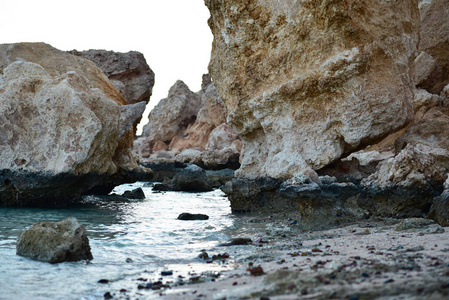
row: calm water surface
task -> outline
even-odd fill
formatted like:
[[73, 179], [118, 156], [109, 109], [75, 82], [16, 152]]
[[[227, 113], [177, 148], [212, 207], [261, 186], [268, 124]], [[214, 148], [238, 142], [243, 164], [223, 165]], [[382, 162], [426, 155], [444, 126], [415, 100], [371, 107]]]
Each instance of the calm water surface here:
[[[191, 193], [173, 192], [157, 193], [140, 182], [130, 185], [123, 185], [115, 189], [118, 194], [137, 187], [142, 187], [146, 196], [146, 200], [126, 202], [111, 202], [88, 196], [83, 205], [62, 209], [0, 208], [0, 299], [102, 299], [105, 291], [118, 292], [121, 288], [136, 292], [139, 282], [135, 280], [140, 277], [157, 280], [162, 270], [174, 270], [173, 280], [179, 275], [187, 276], [190, 271], [200, 272], [204, 271], [217, 272], [230, 267], [217, 264], [206, 264], [196, 258], [202, 249], [212, 249], [219, 242], [225, 241], [240, 230], [237, 219], [231, 215], [229, 202], [223, 193], [218, 190], [206, 193]], [[51, 264], [33, 261], [15, 254], [17, 238], [22, 231], [39, 221], [60, 221], [70, 216], [75, 217], [86, 227], [94, 259], [90, 263], [82, 262]], [[206, 221], [180, 221], [175, 219], [181, 212], [202, 213], [209, 215], [210, 219]], [[160, 297], [154, 292], [147, 292], [145, 298]], [[111, 282], [107, 284], [97, 283], [101, 279], [107, 279]]]

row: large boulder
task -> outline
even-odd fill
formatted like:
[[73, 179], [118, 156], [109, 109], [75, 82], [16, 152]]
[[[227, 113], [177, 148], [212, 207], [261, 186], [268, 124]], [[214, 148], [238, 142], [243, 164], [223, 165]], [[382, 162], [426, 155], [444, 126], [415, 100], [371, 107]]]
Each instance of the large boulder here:
[[79, 222], [76, 218], [71, 217], [56, 223], [50, 222], [40, 222], [35, 224], [27, 230], [21, 233], [17, 240], [16, 253], [21, 256], [28, 257], [35, 260], [53, 263], [58, 263], [68, 261], [92, 260], [93, 258], [85, 228]]
[[214, 83], [226, 106], [229, 124], [243, 140], [244, 151], [238, 175], [248, 178], [264, 176], [279, 178], [288, 178], [308, 168], [319, 169], [331, 163], [350, 151], [368, 144], [397, 130], [411, 121], [413, 114], [412, 102], [414, 89], [413, 66], [418, 39], [419, 15], [417, 2], [413, 0], [397, 1], [309, 1], [269, 1], [263, 0], [245, 1], [205, 0], [211, 14], [209, 25], [214, 35], [212, 54], [209, 70]]
[[[58, 50], [44, 43], [0, 44], [0, 205], [61, 205], [75, 200], [79, 195], [119, 169], [135, 168], [137, 166], [129, 150], [133, 139], [132, 129], [121, 126], [122, 113], [126, 115], [126, 101], [99, 68], [89, 61]], [[129, 125], [135, 120], [130, 120]]]
[[131, 104], [143, 101], [148, 102], [152, 93], [155, 77], [154, 73], [148, 65], [142, 53], [134, 51], [124, 53], [102, 50], [93, 50], [81, 51], [73, 50], [68, 53], [91, 60], [107, 75], [109, 79], [125, 98], [127, 102]]

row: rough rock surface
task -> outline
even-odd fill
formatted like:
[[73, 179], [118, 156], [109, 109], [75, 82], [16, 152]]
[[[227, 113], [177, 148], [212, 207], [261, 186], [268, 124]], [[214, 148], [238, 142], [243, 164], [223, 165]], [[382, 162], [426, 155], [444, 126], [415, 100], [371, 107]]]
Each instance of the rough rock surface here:
[[444, 87], [449, 83], [449, 21], [449, 0], [419, 0], [419, 8], [421, 20], [419, 49], [420, 53], [425, 52], [433, 58], [435, 62], [432, 66], [432, 72], [428, 79], [428, 80], [422, 82], [419, 86], [435, 94], [439, 94]]
[[142, 136], [135, 141], [134, 151], [142, 163], [148, 158], [152, 159], [169, 158], [184, 163], [194, 163], [209, 169], [238, 168], [240, 165], [239, 160], [240, 152], [242, 147], [240, 138], [234, 132], [230, 126], [226, 124], [226, 111], [222, 100], [207, 74], [203, 78], [202, 89], [196, 93], [191, 92], [183, 82], [179, 81], [171, 88], [168, 98], [162, 99], [149, 115], [149, 123], [145, 126]]
[[131, 104], [143, 101], [148, 102], [152, 93], [152, 89], [154, 85], [155, 75], [148, 65], [142, 53], [132, 51], [124, 53], [102, 50], [93, 50], [81, 51], [73, 50], [68, 53], [91, 60], [107, 75], [110, 80], [125, 98], [127, 102]]
[[343, 154], [397, 130], [411, 120], [413, 112], [412, 106], [414, 85], [412, 70], [418, 39], [419, 13], [416, 1], [412, 0], [398, 2], [372, 1], [349, 2], [345, 1], [241, 1], [207, 0], [206, 4], [211, 12], [209, 24], [214, 35], [212, 54], [209, 70], [215, 85], [227, 108], [229, 123], [243, 141], [245, 150], [239, 175], [248, 177], [269, 176], [277, 178], [288, 178], [309, 167], [318, 169], [336, 160]]
[[116, 172], [118, 168], [135, 168], [136, 164], [129, 150], [133, 136], [131, 128], [120, 139], [121, 112], [120, 105], [125, 105], [126, 101], [98, 67], [89, 61], [58, 50], [46, 44], [40, 43], [0, 44], [0, 196], [0, 205], [54, 205], [72, 201], [81, 193], [99, 182], [101, 175], [110, 175]]
[[153, 190], [174, 191], [180, 191], [199, 192], [208, 191], [212, 190], [212, 189], [208, 182], [208, 178], [205, 170], [197, 166], [198, 165], [191, 164], [177, 173], [170, 181], [155, 185]]
[[449, 190], [445, 190], [440, 196], [435, 199], [434, 200], [434, 201], [427, 217], [433, 220], [439, 224], [440, 225], [445, 227], [449, 226]]
[[161, 141], [168, 144], [177, 136], [184, 133], [188, 126], [194, 123], [201, 107], [201, 97], [191, 91], [185, 83], [179, 80], [170, 88], [167, 98], [161, 100], [150, 113], [149, 117], [149, 122], [144, 126], [142, 136], [145, 142], [145, 148], [153, 149], [152, 148], [156, 142]]
[[28, 257], [35, 260], [53, 263], [58, 263], [68, 261], [90, 260], [93, 259], [90, 249], [88, 238], [84, 226], [80, 224], [76, 218], [71, 217], [56, 223], [50, 222], [40, 222], [35, 224], [29, 229], [21, 233], [17, 241], [17, 255]]

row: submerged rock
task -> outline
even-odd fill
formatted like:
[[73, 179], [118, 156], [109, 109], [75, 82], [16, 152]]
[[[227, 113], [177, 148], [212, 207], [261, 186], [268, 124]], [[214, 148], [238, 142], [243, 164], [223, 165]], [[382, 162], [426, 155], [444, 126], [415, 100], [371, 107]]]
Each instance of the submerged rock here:
[[210, 217], [204, 214], [196, 214], [186, 213], [182, 213], [176, 218], [179, 220], [208, 220], [209, 218]]
[[208, 182], [208, 178], [205, 170], [195, 165], [191, 164], [185, 168], [180, 171], [170, 180], [162, 184], [158, 184], [154, 186], [154, 190], [171, 191], [181, 191], [200, 192], [211, 191], [212, 189]]
[[71, 217], [62, 221], [54, 223], [50, 222], [40, 222], [35, 224], [29, 229], [21, 233], [17, 241], [17, 255], [28, 257], [35, 260], [53, 263], [58, 263], [68, 261], [90, 260], [93, 259], [91, 252], [87, 235], [84, 226], [80, 224], [76, 218]]
[[132, 199], [145, 199], [146, 196], [145, 195], [142, 189], [143, 188], [135, 188], [137, 189], [129, 190], [125, 191], [123, 194], [124, 197]]

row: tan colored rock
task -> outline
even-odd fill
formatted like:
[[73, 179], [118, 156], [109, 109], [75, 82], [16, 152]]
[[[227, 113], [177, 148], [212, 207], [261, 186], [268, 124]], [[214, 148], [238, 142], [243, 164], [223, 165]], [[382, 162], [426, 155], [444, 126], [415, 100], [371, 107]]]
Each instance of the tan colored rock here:
[[161, 141], [159, 141], [154, 144], [153, 151], [151, 152], [156, 153], [162, 151], [167, 151], [168, 149], [168, 145]]
[[213, 81], [227, 108], [229, 123], [243, 141], [245, 150], [239, 175], [252, 178], [261, 176], [290, 177], [309, 167], [318, 169], [336, 160], [343, 154], [397, 130], [412, 119], [413, 83], [412, 65], [415, 57], [418, 39], [419, 13], [416, 1], [387, 2], [378, 0], [353, 2], [343, 1], [269, 1], [263, 0], [245, 1], [205, 0], [211, 14], [209, 24], [214, 35], [212, 56], [209, 68]]
[[117, 170], [112, 158], [118, 144], [120, 111], [118, 105], [107, 97], [101, 90], [85, 88], [88, 83], [84, 78], [75, 73], [70, 73], [62, 76], [52, 77], [39, 65], [34, 63], [17, 61], [3, 69], [3, 77], [4, 83], [1, 87], [0, 98], [0, 130], [1, 134], [0, 153], [0, 169], [16, 169], [37, 172], [49, 172], [54, 174], [68, 172], [78, 174], [83, 174], [91, 172], [104, 173], [112, 173]]
[[419, 50], [419, 52], [425, 51], [436, 60], [436, 67], [430, 80], [420, 85], [421, 88], [424, 88], [430, 92], [438, 95], [444, 87], [449, 83], [449, 22], [449, 0], [420, 0], [419, 3], [420, 18], [421, 18]]
[[202, 102], [202, 106], [198, 113], [197, 118], [194, 124], [189, 126], [183, 135], [179, 135], [175, 138], [174, 138], [170, 144], [170, 149], [173, 149], [177, 151], [181, 151], [185, 149], [192, 148], [204, 151], [210, 135], [215, 128], [221, 124], [226, 122], [226, 111], [222, 100], [213, 84], [210, 84], [197, 94], [201, 95]]
[[[17, 44], [8, 44], [0, 45], [0, 71], [15, 61], [25, 61], [35, 63], [41, 66], [51, 77], [68, 76], [75, 76], [84, 78], [86, 79], [78, 79], [77, 85], [84, 85], [91, 90], [98, 89], [102, 91], [106, 97], [114, 101], [119, 105], [124, 105], [128, 104], [121, 94], [112, 84], [104, 74], [94, 63], [89, 60], [84, 59], [59, 50], [45, 43], [21, 43]], [[114, 161], [117, 166], [124, 168], [134, 168], [137, 166], [130, 152], [134, 137], [133, 130], [130, 128], [120, 141], [114, 156]], [[93, 100], [90, 109], [97, 109]], [[102, 118], [107, 118], [100, 113], [97, 117]]]
[[144, 126], [143, 132], [141, 138], [146, 140], [146, 147], [152, 148], [157, 141], [161, 141], [168, 144], [177, 136], [184, 134], [186, 129], [195, 122], [198, 112], [201, 107], [201, 98], [190, 90], [185, 83], [181, 81], [177, 81], [174, 86], [171, 87], [167, 98], [161, 100], [151, 112], [149, 116], [149, 120], [148, 124]]
[[[231, 147], [236, 140], [239, 140], [239, 138], [228, 124], [224, 123], [214, 129], [209, 136], [208, 142], [205, 148], [207, 151], [222, 150]], [[237, 145], [236, 149], [239, 153], [241, 151]]]
[[56, 206], [75, 201], [81, 194], [100, 182], [105, 177], [112, 175], [120, 168], [133, 168], [138, 167], [129, 151], [133, 138], [131, 126], [138, 114], [140, 105], [123, 106], [127, 103], [99, 68], [90, 61], [69, 54], [42, 43], [0, 44], [0, 171], [0, 205], [19, 205]]

